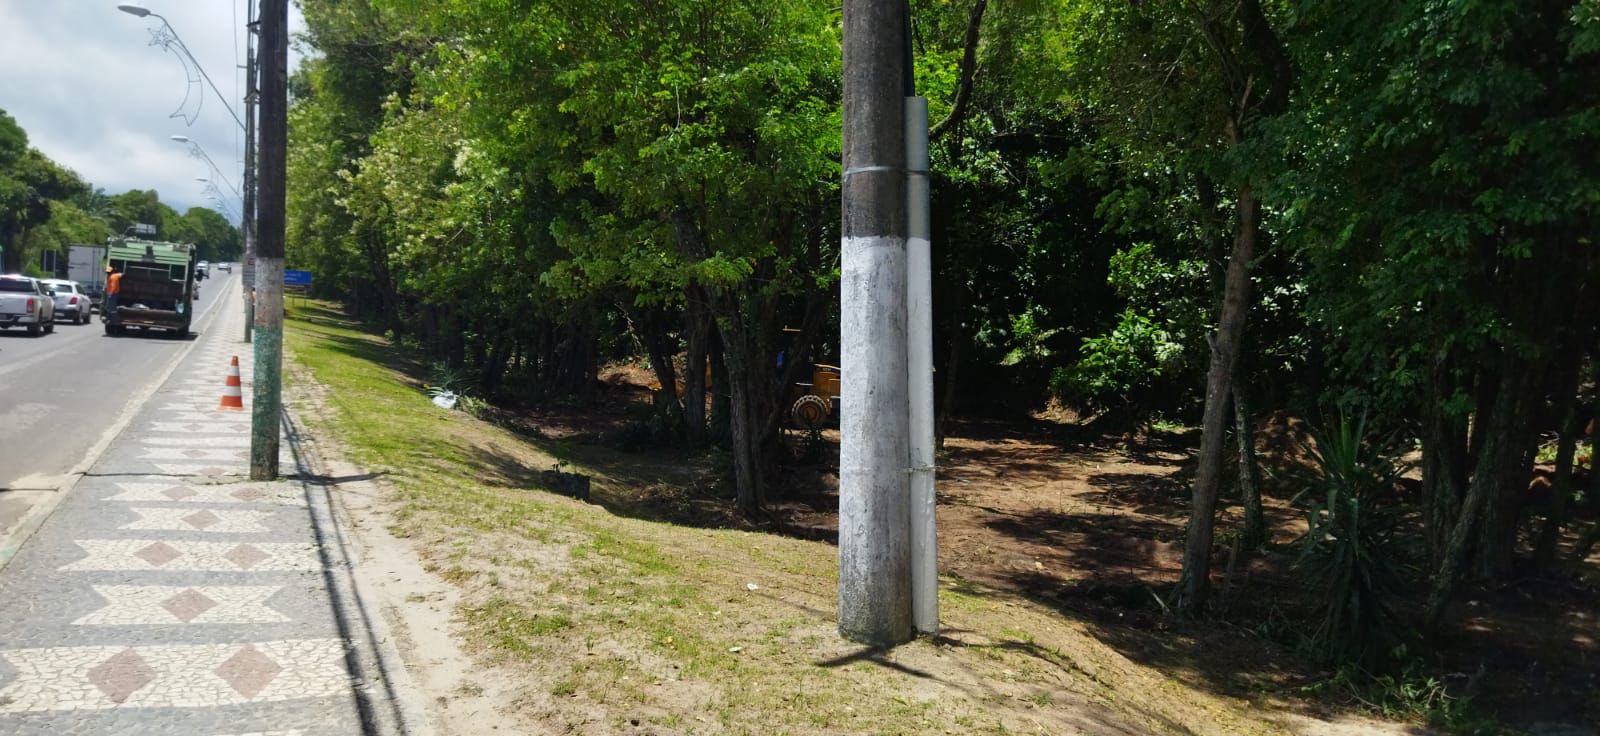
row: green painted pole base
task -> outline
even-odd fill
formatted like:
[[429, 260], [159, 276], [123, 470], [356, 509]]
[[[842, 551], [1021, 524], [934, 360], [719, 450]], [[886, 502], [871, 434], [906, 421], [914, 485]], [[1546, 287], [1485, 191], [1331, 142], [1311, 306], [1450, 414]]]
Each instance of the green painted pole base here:
[[251, 433], [250, 478], [257, 481], [276, 480], [279, 472], [280, 419], [282, 411], [281, 387], [282, 383], [283, 298], [282, 293], [283, 259], [258, 258], [256, 276], [258, 285], [253, 343], [255, 358]]

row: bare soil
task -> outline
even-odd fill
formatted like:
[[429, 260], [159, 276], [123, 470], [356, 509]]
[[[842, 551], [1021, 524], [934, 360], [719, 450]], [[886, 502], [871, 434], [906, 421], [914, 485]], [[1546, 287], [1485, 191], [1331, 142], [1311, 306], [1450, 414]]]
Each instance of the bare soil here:
[[[733, 513], [724, 455], [691, 453], [642, 431], [650, 375], [635, 365], [605, 370], [596, 400], [586, 405], [446, 415], [447, 453], [471, 462], [472, 483], [429, 470], [395, 473], [387, 502], [393, 530], [432, 576], [454, 588], [457, 597], [417, 599], [448, 602], [450, 632], [472, 663], [453, 667], [492, 687], [463, 686], [461, 714], [485, 707], [539, 729], [569, 733], [996, 733], [1389, 734], [1426, 732], [1416, 724], [1376, 721], [1359, 702], [1306, 690], [1330, 675], [1288, 647], [1318, 593], [1296, 584], [1293, 542], [1305, 526], [1290, 503], [1292, 469], [1305, 465], [1306, 426], [1294, 417], [1271, 417], [1258, 432], [1258, 449], [1271, 472], [1265, 498], [1273, 542], [1264, 550], [1228, 553], [1226, 531], [1238, 525], [1237, 505], [1221, 510], [1222, 547], [1214, 561], [1219, 599], [1214, 617], [1195, 623], [1168, 615], [1160, 598], [1178, 577], [1194, 432], [1154, 432], [1104, 438], [1057, 418], [955, 422], [940, 457], [939, 525], [944, 635], [883, 653], [851, 646], [833, 635], [831, 552], [837, 526], [837, 433], [825, 432], [815, 462], [791, 466], [774, 479], [770, 517], [754, 523]], [[1586, 729], [1599, 722], [1596, 558], [1568, 579], [1526, 581], [1498, 591], [1469, 591], [1442, 658], [1429, 662], [1452, 690], [1532, 733], [1558, 723]], [[595, 489], [589, 504], [534, 492], [541, 471], [557, 466], [592, 475]], [[368, 347], [368, 338], [342, 348], [386, 363], [399, 381], [415, 383], [414, 369]]]
[[[1302, 586], [1293, 568], [1305, 522], [1292, 503], [1316, 443], [1306, 420], [1279, 413], [1258, 422], [1256, 448], [1264, 476], [1264, 502], [1271, 540], [1262, 550], [1230, 550], [1231, 531], [1243, 525], [1238, 498], [1225, 498], [1218, 515], [1219, 549], [1212, 568], [1218, 582], [1215, 618], [1195, 623], [1168, 614], [1161, 599], [1180, 576], [1197, 431], [1141, 431], [1120, 436], [1096, 436], [1058, 410], [1026, 420], [954, 420], [938, 457], [940, 574], [976, 590], [1019, 596], [1080, 623], [1128, 658], [1157, 668], [1181, 682], [1226, 697], [1248, 699], [1309, 717], [1319, 733], [1342, 722], [1357, 732], [1383, 727], [1359, 718], [1369, 707], [1338, 692], [1307, 696], [1333, 673], [1294, 651], [1292, 644], [1317, 602], [1317, 591]], [[1456, 609], [1456, 623], [1423, 664], [1452, 694], [1470, 696], [1479, 710], [1517, 729], [1600, 723], [1600, 557], [1600, 552], [1571, 574], [1525, 578], [1497, 589], [1468, 589]], [[785, 470], [765, 528], [799, 538], [837, 541], [837, 433], [828, 430], [813, 463]], [[701, 491], [665, 484], [643, 493], [637, 503], [671, 517], [711, 525], [748, 525], [704, 487], [715, 482], [702, 475]], [[608, 402], [647, 402], [648, 371], [626, 366], [607, 370]], [[1402, 616], [1419, 617], [1426, 585], [1418, 585], [1415, 597], [1395, 602]], [[1414, 472], [1395, 488], [1396, 500], [1416, 500]], [[1596, 523], [1597, 505], [1591, 501], [1578, 510], [1579, 525]], [[1549, 482], [1534, 479], [1529, 502], [1537, 506]], [[1587, 470], [1579, 468], [1577, 486], [1588, 484]]]

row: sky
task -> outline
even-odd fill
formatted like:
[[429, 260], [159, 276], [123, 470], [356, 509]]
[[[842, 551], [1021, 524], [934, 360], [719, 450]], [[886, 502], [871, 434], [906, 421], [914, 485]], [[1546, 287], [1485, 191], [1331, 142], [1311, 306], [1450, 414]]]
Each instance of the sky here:
[[[243, 135], [238, 123], [203, 79], [192, 85], [179, 54], [152, 43], [152, 31], [163, 28], [157, 17], [139, 18], [118, 10], [116, 0], [0, 0], [0, 106], [24, 128], [32, 146], [111, 195], [134, 189], [156, 189], [164, 202], [181, 212], [193, 206], [213, 207], [237, 223], [240, 204], [235, 194], [242, 181]], [[243, 116], [245, 0], [139, 0], [147, 9], [164, 16], [234, 110]], [[181, 134], [200, 146], [221, 172], [221, 204], [196, 177], [219, 180], [205, 160], [194, 156], [190, 147], [170, 139]], [[297, 5], [290, 3], [290, 34], [305, 30]], [[291, 36], [290, 70], [300, 59]]]

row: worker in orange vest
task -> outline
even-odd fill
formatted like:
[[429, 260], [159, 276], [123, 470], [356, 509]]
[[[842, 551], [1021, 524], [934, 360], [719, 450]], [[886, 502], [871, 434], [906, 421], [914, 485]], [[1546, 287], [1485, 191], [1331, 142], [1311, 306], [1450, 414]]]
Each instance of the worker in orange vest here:
[[115, 270], [112, 266], [108, 265], [106, 271], [108, 275], [105, 291], [106, 296], [103, 314], [114, 314], [117, 308], [118, 296], [120, 292], [120, 284], [123, 274]]

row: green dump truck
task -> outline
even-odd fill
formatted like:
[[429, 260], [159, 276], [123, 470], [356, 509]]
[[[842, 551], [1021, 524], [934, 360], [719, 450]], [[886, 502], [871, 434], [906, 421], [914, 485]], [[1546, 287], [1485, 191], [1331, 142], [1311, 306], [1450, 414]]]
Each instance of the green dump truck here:
[[194, 245], [127, 238], [111, 238], [106, 249], [106, 265], [114, 272], [122, 274], [114, 309], [104, 309], [101, 316], [106, 335], [121, 335], [130, 327], [165, 330], [180, 338], [188, 335], [192, 319], [195, 282], [193, 275], [198, 251]]

